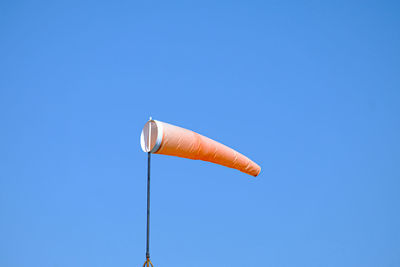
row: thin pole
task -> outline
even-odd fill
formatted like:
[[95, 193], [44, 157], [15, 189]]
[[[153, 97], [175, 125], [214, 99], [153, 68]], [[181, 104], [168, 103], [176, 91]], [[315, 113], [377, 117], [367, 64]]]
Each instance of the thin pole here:
[[147, 180], [147, 223], [146, 248], [146, 258], [148, 259], [150, 258], [149, 247], [150, 221], [150, 166], [151, 152], [148, 152], [148, 161]]

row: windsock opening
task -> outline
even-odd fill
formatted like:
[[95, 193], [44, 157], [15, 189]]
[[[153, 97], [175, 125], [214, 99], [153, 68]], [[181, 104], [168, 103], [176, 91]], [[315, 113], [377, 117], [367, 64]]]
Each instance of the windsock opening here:
[[149, 152], [153, 153], [157, 151], [160, 148], [163, 136], [163, 129], [162, 124], [154, 120], [149, 120], [145, 125], [142, 131], [141, 136], [141, 147], [144, 152]]

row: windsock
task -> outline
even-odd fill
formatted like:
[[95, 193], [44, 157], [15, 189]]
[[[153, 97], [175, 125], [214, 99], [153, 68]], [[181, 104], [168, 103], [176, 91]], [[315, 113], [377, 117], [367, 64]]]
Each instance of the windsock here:
[[234, 150], [218, 142], [194, 132], [190, 130], [159, 121], [150, 119], [145, 125], [141, 134], [141, 147], [144, 152], [174, 156], [191, 159], [207, 161], [235, 169], [253, 176], [258, 176], [261, 170], [260, 166], [245, 156]]

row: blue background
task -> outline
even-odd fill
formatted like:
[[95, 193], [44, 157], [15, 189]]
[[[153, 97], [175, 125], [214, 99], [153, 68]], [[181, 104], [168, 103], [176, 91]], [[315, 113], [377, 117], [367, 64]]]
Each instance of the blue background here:
[[120, 1], [116, 2], [82, 1], [2, 1], [0, 7], [0, 267], [141, 266], [145, 259], [146, 154], [141, 151], [139, 141], [141, 129], [149, 117], [191, 129], [233, 147], [261, 165], [263, 173], [255, 179], [238, 171], [209, 163], [158, 155], [152, 157], [152, 210], [151, 253], [154, 266], [364, 266], [400, 266], [400, 102], [400, 5], [395, 1], [176, 1]]

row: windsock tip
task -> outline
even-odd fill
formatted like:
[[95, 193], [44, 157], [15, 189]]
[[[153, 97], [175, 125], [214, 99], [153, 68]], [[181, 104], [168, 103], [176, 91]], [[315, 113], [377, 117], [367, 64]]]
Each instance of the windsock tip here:
[[256, 178], [257, 177], [258, 177], [261, 172], [261, 167], [258, 165], [257, 164], [258, 168], [258, 172], [257, 173], [252, 175], [252, 176]]

